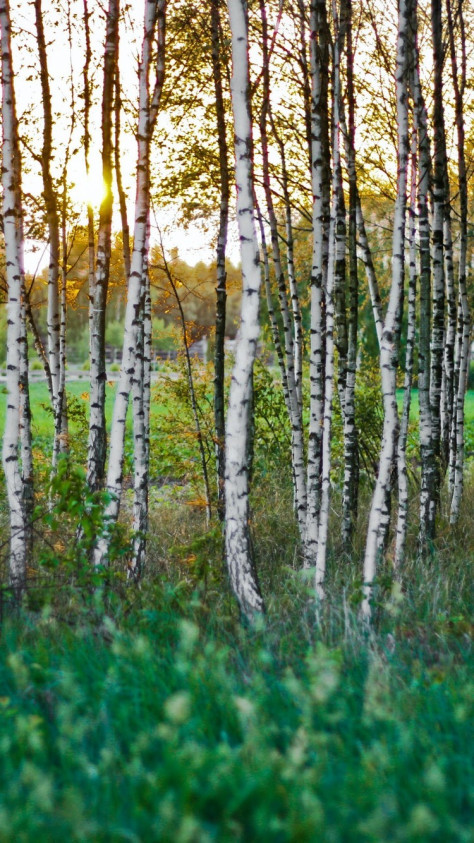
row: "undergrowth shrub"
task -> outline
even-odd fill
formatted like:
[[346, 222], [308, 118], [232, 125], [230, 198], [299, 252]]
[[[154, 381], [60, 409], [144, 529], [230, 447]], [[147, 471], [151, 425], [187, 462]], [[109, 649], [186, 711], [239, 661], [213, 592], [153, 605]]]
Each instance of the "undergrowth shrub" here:
[[85, 470], [71, 463], [68, 457], [61, 455], [54, 473], [45, 487], [43, 497], [39, 496], [35, 509], [33, 523], [35, 536], [34, 555], [29, 564], [27, 587], [25, 599], [30, 608], [37, 610], [48, 604], [61, 612], [66, 602], [71, 609], [71, 602], [87, 603], [96, 590], [113, 582], [116, 589], [125, 578], [127, 563], [131, 553], [131, 537], [125, 526], [120, 523], [113, 525], [110, 536], [109, 565], [107, 569], [95, 569], [92, 564], [92, 552], [97, 540], [108, 528], [104, 518], [104, 512], [109, 500], [109, 495], [106, 491], [92, 492], [88, 489]]

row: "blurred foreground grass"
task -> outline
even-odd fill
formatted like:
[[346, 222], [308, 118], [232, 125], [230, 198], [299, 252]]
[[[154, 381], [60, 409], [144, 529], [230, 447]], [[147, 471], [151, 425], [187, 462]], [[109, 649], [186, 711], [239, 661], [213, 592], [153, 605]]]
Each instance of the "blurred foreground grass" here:
[[59, 619], [50, 608], [4, 617], [0, 648], [0, 740], [2, 771], [0, 798], [0, 841], [342, 841], [471, 841], [474, 787], [472, 725], [474, 690], [467, 595], [454, 590], [449, 571], [431, 570], [431, 583], [438, 581], [438, 599], [431, 601], [420, 579], [403, 594], [396, 586], [388, 596], [377, 630], [369, 634], [360, 629], [352, 608], [330, 601], [318, 626], [298, 574], [285, 572], [286, 592], [271, 602], [266, 622], [251, 632], [241, 627], [223, 586], [217, 606], [181, 581], [164, 586], [150, 579], [139, 593], [132, 589], [118, 600], [111, 591], [104, 603], [101, 592], [71, 611], [64, 605]]

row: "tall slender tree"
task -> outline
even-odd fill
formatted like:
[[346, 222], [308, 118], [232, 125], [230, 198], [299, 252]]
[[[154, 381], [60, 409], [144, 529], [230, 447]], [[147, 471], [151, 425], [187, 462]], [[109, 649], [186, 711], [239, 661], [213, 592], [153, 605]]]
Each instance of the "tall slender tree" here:
[[47, 51], [44, 24], [42, 0], [34, 0], [36, 33], [40, 70], [43, 116], [43, 142], [40, 156], [43, 182], [43, 193], [45, 205], [49, 245], [47, 325], [48, 335], [48, 360], [51, 377], [54, 424], [53, 467], [56, 463], [61, 446], [61, 421], [63, 413], [63, 393], [61, 389], [61, 371], [60, 336], [61, 330], [60, 283], [60, 223], [57, 194], [52, 174], [53, 146], [53, 117]]
[[94, 285], [89, 292], [91, 313], [90, 324], [90, 406], [88, 456], [88, 483], [91, 490], [98, 490], [104, 479], [107, 443], [105, 412], [106, 369], [105, 354], [105, 319], [110, 267], [113, 204], [112, 184], [113, 176], [112, 161], [113, 155], [112, 132], [118, 44], [119, 0], [109, 0], [106, 18], [106, 30], [104, 56], [104, 68], [102, 98], [102, 174], [104, 189], [104, 195], [100, 206], [95, 271], [91, 279]]
[[12, 57], [10, 8], [8, 0], [1, 0], [0, 5], [1, 74], [2, 90], [2, 143], [3, 231], [5, 243], [6, 269], [8, 291], [7, 314], [7, 402], [2, 457], [10, 516], [10, 539], [9, 576], [10, 584], [16, 596], [20, 596], [25, 586], [28, 548], [28, 521], [25, 505], [25, 475], [19, 462], [20, 442], [20, 424], [22, 428], [22, 441], [25, 436], [29, 439], [29, 410], [24, 398], [28, 393], [27, 372], [28, 368], [24, 300], [25, 287], [24, 282], [22, 214], [21, 197], [21, 172]]
[[216, 122], [219, 162], [220, 199], [219, 220], [216, 251], [216, 270], [217, 274], [214, 367], [214, 419], [216, 443], [215, 447], [217, 467], [217, 477], [218, 495], [217, 510], [219, 518], [223, 520], [225, 512], [225, 399], [224, 395], [225, 379], [225, 340], [227, 292], [226, 285], [226, 252], [228, 233], [230, 191], [229, 153], [228, 149], [222, 66], [223, 58], [223, 41], [220, 14], [221, 0], [211, 0], [211, 54], [215, 101]]
[[323, 354], [324, 299], [327, 277], [328, 241], [329, 151], [328, 126], [328, 101], [329, 61], [327, 8], [325, 0], [312, 0], [310, 10], [311, 43], [310, 47], [311, 69], [311, 168], [313, 203], [313, 237], [311, 283], [310, 345], [310, 410], [307, 467], [307, 514], [304, 555], [305, 566], [312, 568], [316, 563], [321, 492], [321, 453], [324, 397]]
[[327, 552], [331, 479], [331, 443], [333, 388], [335, 371], [334, 360], [335, 339], [339, 341], [341, 378], [339, 384], [344, 413], [345, 405], [347, 337], [345, 303], [345, 260], [346, 232], [340, 145], [341, 60], [344, 45], [346, 21], [340, 22], [335, 2], [333, 8], [333, 18], [335, 33], [333, 49], [333, 84], [332, 139], [333, 162], [331, 214], [329, 232], [329, 247], [327, 281], [325, 292], [325, 368], [324, 399], [322, 445], [322, 479], [321, 500], [318, 530], [318, 542], [316, 562], [316, 589], [320, 598], [324, 597], [324, 586]]
[[231, 583], [243, 614], [251, 621], [255, 614], [263, 611], [263, 601], [254, 570], [249, 532], [249, 496], [248, 448], [253, 369], [259, 334], [259, 294], [261, 279], [258, 244], [254, 221], [254, 195], [252, 165], [253, 148], [250, 103], [248, 27], [246, 0], [227, 0], [232, 36], [232, 81], [231, 86], [235, 140], [235, 168], [237, 195], [237, 215], [239, 230], [243, 289], [240, 326], [231, 383], [227, 416], [225, 489], [226, 511], [225, 542], [227, 564]]
[[[355, 116], [354, 63], [352, 29], [352, 0], [346, 0], [341, 5], [341, 16], [347, 28], [347, 40], [346, 59], [348, 116], [347, 137], [347, 147], [348, 153], [346, 163], [349, 191], [347, 243], [348, 257], [348, 273], [347, 368], [344, 397], [344, 473], [342, 538], [346, 552], [351, 553], [354, 530], [356, 525], [358, 508], [359, 465], [358, 450], [358, 434], [355, 415], [355, 396], [358, 344], [358, 303], [359, 291], [357, 256], [357, 184], [355, 162]], [[342, 97], [341, 99], [341, 133], [343, 131]]]
[[371, 505], [364, 561], [364, 600], [362, 606], [363, 616], [368, 620], [371, 615], [371, 598], [379, 548], [379, 535], [386, 496], [390, 488], [393, 463], [396, 451], [399, 427], [396, 393], [396, 379], [403, 300], [405, 259], [404, 254], [408, 155], [409, 151], [408, 128], [408, 38], [409, 10], [407, 0], [399, 0], [396, 69], [397, 129], [398, 140], [397, 191], [394, 218], [392, 253], [392, 277], [389, 301], [384, 324], [380, 354], [384, 417], [383, 431], [378, 474]]
[[458, 0], [456, 11], [459, 23], [460, 37], [461, 61], [459, 65], [454, 34], [454, 18], [451, 4], [451, 0], [447, 0], [447, 12], [452, 78], [455, 100], [455, 115], [457, 138], [457, 156], [459, 189], [460, 227], [458, 275], [458, 308], [455, 376], [453, 379], [455, 388], [451, 438], [451, 464], [452, 490], [450, 521], [454, 525], [459, 517], [463, 486], [464, 458], [464, 406], [470, 357], [471, 319], [467, 286], [468, 207], [468, 192], [465, 138], [464, 97], [467, 84], [467, 60], [463, 5], [462, 0]]
[[[114, 406], [111, 432], [107, 484], [110, 500], [105, 512], [105, 530], [98, 540], [94, 554], [94, 562], [96, 566], [107, 564], [110, 534], [118, 516], [122, 491], [125, 430], [128, 405], [133, 384], [140, 374], [137, 364], [137, 347], [145, 297], [150, 207], [150, 146], [159, 110], [164, 81], [165, 65], [165, 36], [166, 0], [147, 0], [145, 6], [142, 51], [139, 69], [139, 105], [137, 138], [138, 150], [133, 247], [128, 289], [121, 367]], [[155, 76], [153, 88], [150, 91], [150, 77], [155, 60]], [[143, 455], [147, 456], [147, 449], [143, 449]]]
[[[259, 0], [262, 31], [262, 103], [259, 123], [262, 151], [263, 184], [270, 231], [273, 263], [277, 286], [279, 310], [283, 331], [283, 339], [281, 346], [284, 353], [279, 359], [283, 363], [282, 378], [285, 384], [284, 392], [291, 428], [291, 451], [295, 509], [302, 541], [304, 541], [306, 516], [306, 488], [304, 450], [304, 442], [300, 388], [301, 373], [295, 369], [295, 363], [299, 366], [299, 356], [301, 352], [301, 339], [298, 356], [295, 355], [295, 343], [301, 321], [297, 306], [294, 278], [290, 292], [292, 303], [291, 309], [288, 300], [288, 292], [280, 246], [277, 216], [274, 205], [270, 174], [268, 123], [271, 118], [270, 54], [266, 8], [265, 0]], [[281, 5], [278, 12], [281, 16]], [[289, 266], [291, 271], [291, 259]]]

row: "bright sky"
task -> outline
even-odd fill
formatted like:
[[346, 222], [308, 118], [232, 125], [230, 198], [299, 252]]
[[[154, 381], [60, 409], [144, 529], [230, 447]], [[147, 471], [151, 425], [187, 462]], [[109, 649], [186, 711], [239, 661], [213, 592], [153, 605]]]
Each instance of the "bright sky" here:
[[[91, 121], [92, 142], [89, 178], [86, 173], [83, 145], [82, 97], [85, 44], [82, 0], [71, 0], [70, 34], [68, 30], [65, 3], [59, 16], [55, 8], [57, 4], [44, 1], [44, 15], [46, 37], [48, 41], [48, 64], [55, 122], [53, 133], [55, 176], [59, 177], [63, 167], [67, 148], [69, 143], [69, 195], [82, 223], [86, 225], [87, 201], [92, 201], [97, 216], [103, 190], [100, 151], [100, 106], [102, 79], [101, 65], [105, 29], [101, 5], [90, 0], [93, 60], [91, 75], [95, 87]], [[17, 105], [21, 136], [26, 139], [27, 147], [23, 154], [23, 191], [33, 197], [42, 195], [42, 181], [39, 164], [33, 157], [40, 154], [42, 143], [42, 112], [33, 4], [18, 0], [11, 0], [11, 8]], [[210, 224], [205, 232], [197, 224], [190, 224], [186, 229], [176, 223], [177, 209], [169, 208], [162, 210], [157, 208], [156, 216], [166, 250], [177, 248], [180, 256], [190, 264], [215, 260], [215, 250], [212, 243], [216, 227]], [[124, 99], [134, 103], [138, 100], [136, 71], [143, 24], [143, 1], [133, 2], [120, 33], [121, 84], [124, 90]], [[127, 197], [129, 224], [133, 227], [135, 188], [136, 146], [134, 135], [135, 118], [124, 114], [121, 141], [122, 173]], [[26, 244], [25, 257], [26, 272], [32, 273], [48, 264], [47, 248], [36, 240]], [[234, 263], [239, 261], [239, 247], [235, 226], [231, 226], [229, 241], [229, 257]], [[116, 210], [113, 226], [119, 231], [120, 220]], [[76, 116], [71, 122], [73, 100]], [[71, 71], [75, 85], [71, 89]]]

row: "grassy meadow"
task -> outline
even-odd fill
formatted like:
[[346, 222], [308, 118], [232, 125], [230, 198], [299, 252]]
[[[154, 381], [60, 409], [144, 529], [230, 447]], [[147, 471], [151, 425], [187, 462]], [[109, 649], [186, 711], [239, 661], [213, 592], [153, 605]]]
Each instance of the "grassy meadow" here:
[[[121, 536], [115, 573], [94, 582], [76, 571], [81, 550], [76, 533], [77, 513], [96, 518], [90, 501], [78, 493], [82, 474], [64, 474], [56, 489], [58, 502], [51, 512], [41, 484], [38, 493], [38, 558], [32, 561], [32, 587], [21, 609], [14, 609], [2, 591], [0, 650], [0, 841], [55, 841], [207, 843], [211, 841], [327, 841], [331, 843], [382, 843], [424, 841], [471, 843], [474, 793], [472, 586], [474, 475], [468, 466], [462, 517], [455, 531], [448, 530], [443, 510], [436, 544], [427, 560], [416, 560], [416, 535], [409, 535], [410, 552], [401, 584], [394, 582], [389, 560], [379, 574], [373, 629], [363, 629], [358, 620], [361, 585], [360, 555], [365, 529], [362, 522], [353, 559], [343, 556], [335, 538], [330, 552], [327, 603], [316, 617], [311, 576], [298, 569], [291, 485], [278, 426], [267, 426], [270, 410], [278, 416], [274, 394], [263, 377], [258, 392], [252, 509], [254, 551], [267, 608], [265, 619], [253, 630], [242, 625], [223, 568], [220, 527], [207, 529], [199, 500], [200, 478], [185, 387], [179, 380], [155, 387], [152, 432], [152, 485], [148, 566], [140, 589], [128, 584], [123, 574], [127, 550], [126, 530]], [[51, 423], [45, 384], [32, 385], [34, 438], [40, 483], [47, 464]], [[88, 381], [67, 384], [72, 406], [71, 443], [75, 462], [84, 466]], [[196, 382], [207, 432], [209, 378]], [[338, 488], [334, 488], [332, 533], [337, 536]], [[474, 397], [468, 395], [468, 431], [474, 427]], [[370, 488], [362, 489], [361, 509], [367, 508]], [[110, 418], [114, 387], [108, 386], [108, 413]]]

